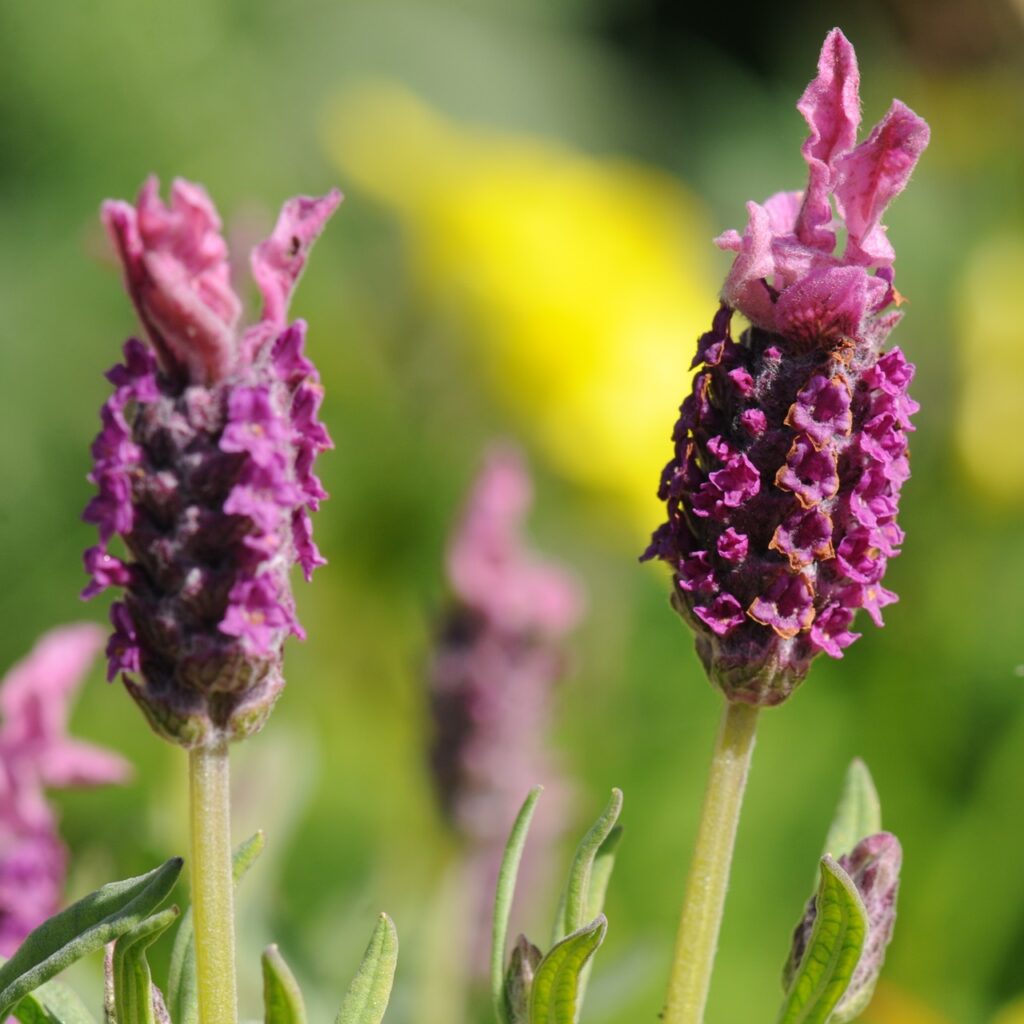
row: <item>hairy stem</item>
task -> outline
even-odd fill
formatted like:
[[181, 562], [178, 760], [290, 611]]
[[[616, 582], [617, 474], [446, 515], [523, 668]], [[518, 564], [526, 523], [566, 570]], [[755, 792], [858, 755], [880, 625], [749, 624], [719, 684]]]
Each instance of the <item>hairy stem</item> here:
[[237, 1024], [237, 1011], [231, 846], [228, 744], [223, 742], [211, 748], [190, 750], [189, 755], [191, 842], [191, 877], [200, 1024]]
[[702, 1024], [709, 990], [743, 794], [754, 745], [758, 707], [727, 702], [717, 737], [672, 961], [663, 1024]]

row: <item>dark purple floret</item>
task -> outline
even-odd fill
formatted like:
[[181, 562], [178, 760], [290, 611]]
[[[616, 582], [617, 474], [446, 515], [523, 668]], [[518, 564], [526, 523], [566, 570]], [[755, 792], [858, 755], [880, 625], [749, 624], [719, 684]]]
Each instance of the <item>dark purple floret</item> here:
[[[663, 473], [659, 494], [668, 511], [643, 558], [664, 560], [674, 572], [673, 604], [696, 633], [697, 650], [712, 681], [733, 701], [768, 705], [782, 702], [805, 676], [814, 657], [823, 651], [836, 658], [858, 636], [850, 630], [856, 610], [862, 608], [881, 626], [881, 609], [897, 598], [881, 585], [888, 559], [897, 554], [904, 535], [895, 522], [901, 486], [908, 477], [907, 436], [917, 404], [906, 394], [914, 369], [898, 348], [883, 348], [896, 321], [892, 251], [879, 220], [886, 203], [903, 188], [929, 136], [924, 122], [898, 102], [866, 142], [853, 149], [859, 115], [857, 64], [851, 46], [837, 29], [826, 40], [816, 78], [798, 105], [813, 131], [803, 150], [811, 173], [806, 193], [780, 193], [761, 205], [749, 203], [750, 222], [744, 235], [728, 231], [717, 243], [737, 255], [711, 328], [698, 342], [693, 383], [673, 432], [674, 454]], [[837, 253], [833, 199], [849, 235], [845, 251]], [[752, 324], [734, 339], [731, 326], [736, 310]]]
[[[312, 540], [309, 515], [326, 495], [312, 468], [317, 454], [332, 444], [317, 415], [322, 393], [316, 370], [303, 353], [305, 323], [285, 324], [286, 300], [299, 275], [309, 247], [340, 198], [336, 193], [321, 200], [290, 200], [273, 234], [253, 255], [253, 268], [264, 295], [263, 319], [239, 335], [234, 326], [240, 304], [227, 284], [226, 252], [213, 206], [199, 187], [175, 181], [170, 209], [162, 206], [152, 180], [144, 186], [137, 205], [107, 203], [103, 217], [124, 261], [128, 286], [149, 335], [150, 346], [132, 338], [124, 347], [124, 361], [107, 374], [115, 390], [103, 407], [90, 478], [99, 491], [83, 515], [99, 529], [100, 543], [85, 553], [92, 580], [83, 593], [89, 597], [110, 586], [125, 587], [125, 596], [111, 607], [113, 634], [107, 647], [110, 679], [120, 674], [157, 732], [187, 747], [258, 731], [283, 686], [282, 647], [287, 635], [303, 635], [295, 613], [289, 571], [297, 561], [307, 578], [323, 561]], [[108, 550], [115, 534], [124, 540], [124, 558]]]

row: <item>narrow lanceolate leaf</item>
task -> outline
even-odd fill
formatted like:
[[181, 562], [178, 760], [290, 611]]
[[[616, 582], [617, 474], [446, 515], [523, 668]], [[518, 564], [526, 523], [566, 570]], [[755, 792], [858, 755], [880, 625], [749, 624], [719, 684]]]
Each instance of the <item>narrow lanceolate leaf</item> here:
[[336, 1020], [336, 1024], [380, 1024], [387, 1008], [397, 964], [398, 950], [398, 936], [394, 925], [388, 915], [382, 913], [355, 977], [347, 993]]
[[[623, 833], [623, 826], [615, 825], [599, 848], [592, 867], [590, 887], [586, 909], [586, 920], [592, 920], [603, 913], [606, 894], [614, 865], [616, 852]], [[584, 968], [580, 975], [578, 995], [578, 1005], [582, 1007], [593, 964], [592, 960]]]
[[816, 917], [802, 957], [794, 972], [777, 1024], [825, 1024], [847, 988], [857, 966], [866, 939], [868, 924], [865, 908], [854, 884], [847, 873], [828, 855], [821, 860], [821, 878], [816, 899]]
[[492, 932], [491, 968], [490, 975], [492, 1000], [497, 1020], [500, 1024], [510, 1024], [504, 991], [506, 949], [508, 924], [519, 867], [530, 824], [543, 787], [538, 785], [531, 789], [518, 814], [506, 845], [498, 876], [493, 917]]
[[576, 1024], [579, 1008], [579, 981], [581, 973], [603, 940], [607, 929], [607, 921], [601, 914], [591, 923], [568, 936], [552, 948], [537, 967], [531, 988], [529, 1024]]
[[823, 853], [836, 859], [848, 853], [864, 838], [882, 831], [881, 812], [879, 797], [867, 765], [857, 757], [851, 763], [846, 774], [842, 793], [828, 833]]
[[[198, 997], [196, 977], [194, 935], [191, 908], [183, 915], [172, 950], [168, 976], [167, 1003], [175, 1024], [198, 1024]], [[233, 878], [235, 885], [242, 879], [259, 856], [265, 845], [265, 833], [259, 831], [234, 849], [232, 866]]]
[[183, 863], [180, 858], [174, 858], [145, 875], [106, 885], [48, 920], [33, 931], [15, 953], [0, 969], [0, 1019], [4, 1019], [22, 998], [80, 958], [103, 947], [107, 943], [126, 933], [151, 914], [166, 898], [175, 884]]
[[113, 970], [116, 1024], [158, 1024], [155, 1012], [152, 978], [145, 951], [178, 919], [180, 911], [175, 905], [146, 919], [116, 941], [113, 953]]
[[585, 919], [591, 921], [604, 911], [605, 898], [613, 869], [617, 850], [623, 834], [623, 826], [616, 825], [610, 832], [598, 850], [592, 866], [590, 888], [586, 905]]
[[95, 1019], [76, 993], [69, 987], [56, 980], [52, 980], [21, 999], [13, 1011], [13, 1016], [22, 1024], [96, 1024]]
[[281, 955], [276, 945], [271, 945], [264, 952], [261, 959], [263, 980], [265, 1024], [306, 1024], [306, 1011], [299, 986], [294, 976]]
[[621, 790], [615, 788], [605, 809], [580, 842], [571, 867], [563, 904], [554, 930], [553, 941], [557, 942], [567, 935], [580, 929], [588, 919], [587, 912], [591, 897], [594, 864], [600, 850], [612, 831], [621, 812], [623, 797]]

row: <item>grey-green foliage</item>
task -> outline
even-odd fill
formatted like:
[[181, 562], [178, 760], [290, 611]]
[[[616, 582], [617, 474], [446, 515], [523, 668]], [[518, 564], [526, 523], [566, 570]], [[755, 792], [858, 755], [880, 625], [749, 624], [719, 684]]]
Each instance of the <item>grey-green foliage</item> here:
[[505, 848], [498, 875], [492, 923], [491, 984], [492, 1001], [499, 1024], [508, 1024], [510, 1019], [506, 1003], [505, 980], [505, 965], [508, 924], [521, 857], [537, 802], [543, 789], [540, 785], [531, 789], [518, 813]]
[[856, 968], [867, 936], [867, 914], [856, 888], [849, 876], [832, 858], [826, 855], [821, 861], [820, 883], [816, 899], [816, 914], [812, 930], [802, 957], [794, 969], [777, 1024], [825, 1024], [830, 1020], [833, 1010], [845, 992]]
[[142, 921], [130, 931], [118, 938], [114, 946], [112, 962], [115, 1013], [117, 1024], [158, 1024], [154, 1003], [155, 997], [151, 973], [146, 955], [147, 950], [178, 918], [180, 912], [177, 906], [172, 906]]
[[398, 938], [395, 926], [387, 914], [382, 913], [355, 977], [345, 997], [336, 1020], [336, 1024], [380, 1024], [387, 1008], [397, 964], [398, 950]]
[[76, 993], [69, 987], [54, 979], [44, 984], [22, 998], [11, 1013], [22, 1024], [96, 1024], [95, 1019]]
[[34, 930], [9, 960], [0, 967], [0, 1019], [5, 1018], [24, 996], [36, 989], [78, 959], [102, 948], [106, 944], [129, 932], [148, 917], [166, 898], [176, 882], [183, 863], [180, 858], [174, 858], [143, 876], [105, 885], [48, 920]]
[[[595, 862], [602, 847], [609, 838], [621, 812], [623, 800], [622, 791], [616, 788], [612, 790], [609, 802], [602, 813], [584, 836], [577, 849], [570, 871], [560, 913], [557, 917], [552, 941], [557, 942], [567, 935], [580, 929], [589, 918], [585, 917], [591, 909], [592, 879]], [[607, 887], [607, 876], [603, 884]]]
[[516, 820], [505, 851], [496, 895], [492, 955], [492, 988], [497, 1024], [576, 1024], [585, 991], [591, 959], [605, 937], [607, 925], [602, 909], [622, 828], [616, 825], [622, 806], [622, 792], [614, 788], [607, 806], [579, 843], [556, 915], [552, 947], [545, 955], [523, 935], [517, 940], [507, 970], [505, 964], [508, 919], [519, 863], [541, 787], [536, 787], [527, 797]]
[[[174, 1024], [198, 1024], [198, 998], [196, 978], [195, 949], [191, 907], [182, 917], [172, 949], [168, 978], [168, 1004]], [[265, 845], [265, 835], [261, 830], [237, 846], [233, 853], [232, 867], [233, 879], [236, 884], [242, 879], [260, 855]]]
[[306, 1024], [306, 1012], [300, 989], [294, 976], [281, 955], [276, 945], [271, 945], [264, 952], [261, 958], [263, 981], [265, 1024]]

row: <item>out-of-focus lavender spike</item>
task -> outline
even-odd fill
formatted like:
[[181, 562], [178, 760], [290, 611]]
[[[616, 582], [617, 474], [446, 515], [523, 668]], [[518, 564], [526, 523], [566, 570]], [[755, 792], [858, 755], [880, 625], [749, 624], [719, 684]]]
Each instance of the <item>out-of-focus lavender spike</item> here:
[[124, 782], [131, 774], [131, 766], [116, 754], [71, 738], [66, 732], [71, 700], [103, 645], [104, 631], [94, 624], [81, 623], [55, 629], [44, 635], [26, 657], [11, 668], [0, 683], [0, 915], [0, 956], [10, 956], [27, 934], [58, 910], [66, 872], [67, 853], [57, 832], [55, 815], [45, 796], [45, 789]]
[[[219, 218], [201, 186], [175, 180], [169, 208], [161, 202], [155, 177], [143, 186], [137, 204], [105, 202], [102, 215], [124, 264], [126, 281], [152, 347], [133, 339], [125, 345], [123, 362], [107, 374], [115, 390], [103, 407], [90, 478], [98, 490], [83, 516], [99, 528], [99, 544], [86, 551], [85, 562], [92, 579], [82, 596], [90, 597], [113, 585], [126, 591], [110, 612], [114, 631], [108, 646], [110, 678], [123, 673], [126, 685], [158, 732], [185, 747], [244, 737], [260, 729], [282, 688], [282, 647], [288, 634], [300, 635], [288, 573], [297, 561], [307, 578], [324, 561], [312, 540], [310, 517], [326, 494], [313, 469], [316, 456], [332, 444], [318, 414], [322, 391], [315, 367], [304, 354], [305, 323], [286, 324], [288, 303], [311, 246], [342, 197], [335, 191], [322, 198], [297, 197], [286, 203], [272, 236], [253, 253], [253, 265], [264, 300], [264, 318], [239, 334], [241, 302], [231, 287]], [[124, 539], [125, 555], [114, 554], [108, 547], [115, 534]]]
[[430, 755], [435, 784], [444, 812], [466, 844], [467, 867], [473, 888], [474, 946], [486, 951], [490, 904], [507, 834], [525, 793], [539, 781], [546, 786], [545, 804], [531, 831], [531, 848], [524, 871], [544, 862], [544, 851], [556, 838], [568, 788], [548, 743], [553, 687], [566, 671], [565, 636], [579, 620], [583, 607], [582, 589], [565, 569], [539, 558], [525, 543], [522, 529], [532, 501], [532, 486], [522, 458], [512, 449], [504, 447], [490, 450], [449, 543], [447, 565], [453, 600], [438, 631], [428, 679], [433, 732]]

